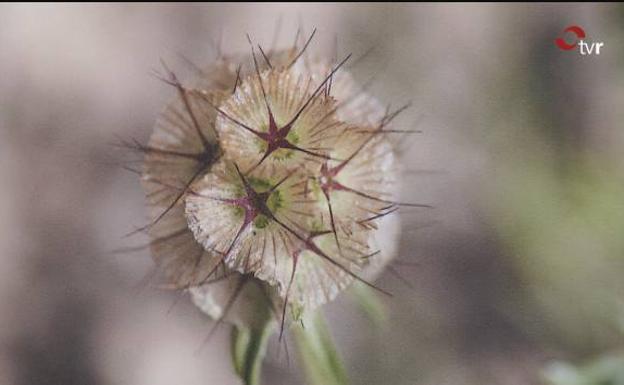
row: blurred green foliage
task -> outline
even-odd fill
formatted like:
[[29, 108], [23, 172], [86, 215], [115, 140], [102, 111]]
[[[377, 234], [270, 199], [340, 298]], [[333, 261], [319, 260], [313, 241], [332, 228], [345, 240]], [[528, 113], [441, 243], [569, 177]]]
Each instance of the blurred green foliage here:
[[555, 362], [548, 365], [544, 372], [544, 378], [547, 384], [554, 385], [624, 385], [624, 353], [619, 353], [607, 354], [585, 365], [577, 367], [565, 362]]

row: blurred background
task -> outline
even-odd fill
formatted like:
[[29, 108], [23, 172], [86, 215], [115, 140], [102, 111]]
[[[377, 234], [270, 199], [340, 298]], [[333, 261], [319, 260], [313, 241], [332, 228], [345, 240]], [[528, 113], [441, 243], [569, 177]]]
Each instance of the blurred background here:
[[[247, 52], [246, 33], [268, 46], [281, 19], [280, 45], [290, 45], [299, 26], [306, 32], [319, 28], [311, 49], [320, 53], [338, 41], [338, 53], [369, 54], [350, 70], [362, 82], [376, 76], [370, 92], [396, 107], [411, 99], [414, 107], [399, 120], [424, 131], [409, 140], [402, 159], [410, 171], [403, 189], [406, 200], [432, 203], [435, 211], [405, 211], [399, 261], [394, 265], [410, 286], [388, 273], [378, 283], [394, 293], [385, 303], [387, 318], [381, 325], [368, 319], [347, 295], [327, 307], [327, 317], [353, 384], [452, 385], [510, 384], [607, 385], [624, 384], [624, 130], [624, 7], [616, 4], [496, 5], [288, 4], [162, 5], [3, 5], [0, 14], [0, 385], [71, 384], [161, 385], [238, 384], [230, 365], [228, 329], [224, 326], [206, 346], [201, 345], [212, 323], [184, 298], [142, 283], [154, 268], [147, 251], [125, 254], [112, 253], [120, 247], [145, 243], [145, 236], [123, 237], [147, 220], [139, 177], [123, 169], [125, 152], [113, 146], [118, 137], [147, 141], [156, 116], [175, 91], [148, 75], [162, 57], [180, 74], [192, 73], [183, 56], [202, 66], [214, 59], [219, 40], [223, 52]], [[299, 384], [304, 382], [292, 351], [289, 363], [273, 343], [264, 370], [265, 384]], [[557, 48], [553, 41], [572, 23], [584, 27], [590, 41], [605, 43], [599, 55], [584, 56]]]

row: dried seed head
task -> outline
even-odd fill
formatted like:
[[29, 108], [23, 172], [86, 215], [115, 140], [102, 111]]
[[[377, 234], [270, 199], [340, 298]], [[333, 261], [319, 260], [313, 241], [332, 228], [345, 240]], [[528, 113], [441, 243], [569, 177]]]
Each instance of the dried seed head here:
[[[301, 51], [294, 49], [264, 54], [262, 64], [254, 54], [239, 59], [243, 66], [224, 58], [201, 74], [200, 80], [192, 87], [184, 87], [166, 67], [164, 81], [176, 88], [177, 96], [161, 115], [148, 146], [138, 147], [146, 153], [143, 178], [152, 220], [148, 227], [155, 259], [170, 281], [179, 288], [190, 288], [196, 304], [212, 317], [221, 319], [233, 308], [239, 309], [229, 317], [229, 321], [248, 324], [260, 297], [266, 299], [263, 306], [288, 308], [294, 318], [333, 299], [353, 281], [374, 276], [393, 255], [399, 228], [396, 217], [391, 215], [397, 208], [398, 171], [394, 151], [386, 136], [393, 116], [362, 89], [342, 67], [346, 60], [334, 65], [319, 59], [300, 61]], [[236, 306], [230, 303], [233, 298], [241, 301]]]

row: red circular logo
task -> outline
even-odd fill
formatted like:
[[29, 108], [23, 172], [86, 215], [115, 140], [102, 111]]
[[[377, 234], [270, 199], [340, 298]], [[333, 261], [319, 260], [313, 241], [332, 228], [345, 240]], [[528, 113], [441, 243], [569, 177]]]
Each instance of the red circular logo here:
[[586, 37], [585, 31], [581, 27], [574, 25], [567, 27], [564, 31], [564, 33], [573, 33], [577, 38], [569, 45], [564, 39], [560, 37], [555, 39], [555, 43], [560, 49], [565, 50], [570, 50], [577, 46], [578, 40], [583, 39]]

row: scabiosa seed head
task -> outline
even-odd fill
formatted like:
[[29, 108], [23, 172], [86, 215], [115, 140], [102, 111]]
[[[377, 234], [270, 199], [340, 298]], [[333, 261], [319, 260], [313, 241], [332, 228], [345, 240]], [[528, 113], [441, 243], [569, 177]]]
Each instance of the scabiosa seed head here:
[[300, 60], [303, 52], [295, 47], [288, 50], [261, 52], [263, 60], [259, 60], [253, 47], [250, 55], [219, 59], [214, 65], [203, 71], [195, 84], [186, 87], [163, 63], [165, 73], [160, 79], [176, 88], [176, 98], [162, 113], [147, 146], [133, 144], [146, 154], [142, 177], [152, 222], [146, 227], [152, 239], [152, 254], [172, 285], [180, 289], [189, 289], [196, 304], [214, 319], [226, 319], [237, 324], [252, 324], [259, 303], [281, 318], [297, 319], [304, 313], [332, 300], [354, 281], [368, 282], [394, 255], [399, 227], [394, 213], [401, 204], [397, 201], [399, 178], [396, 155], [387, 137], [392, 120], [398, 112], [390, 112], [360, 87], [344, 68], [348, 58], [333, 64], [320, 58]]

